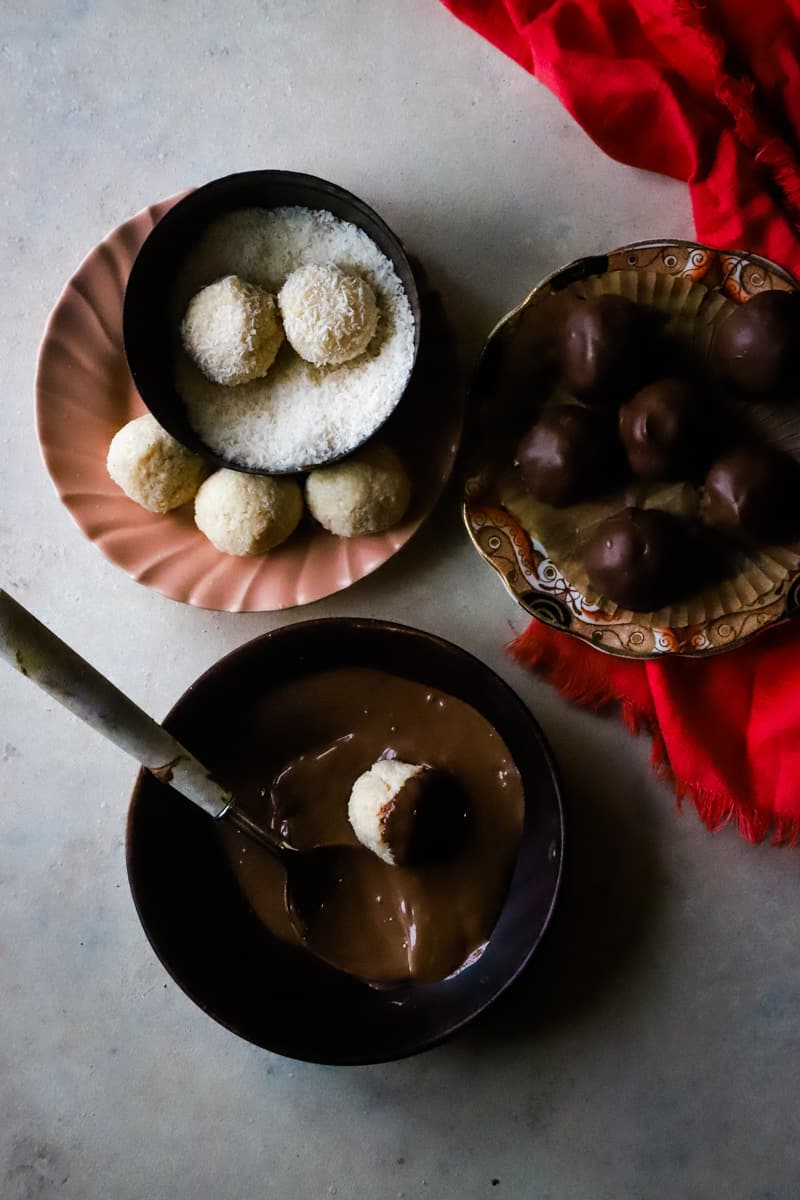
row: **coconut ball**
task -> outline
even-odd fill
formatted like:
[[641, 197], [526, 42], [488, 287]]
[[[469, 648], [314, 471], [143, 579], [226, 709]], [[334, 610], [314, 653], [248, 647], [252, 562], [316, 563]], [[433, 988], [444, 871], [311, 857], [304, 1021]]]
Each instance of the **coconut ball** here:
[[410, 499], [410, 485], [407, 473], [395, 453], [386, 446], [376, 446], [360, 452], [339, 463], [311, 471], [306, 482], [306, 501], [313, 516], [325, 528], [338, 536], [349, 537], [380, 533], [398, 523], [406, 512]]
[[183, 343], [187, 352], [203, 373], [212, 381], [227, 386], [242, 384], [264, 376], [274, 361], [284, 337], [275, 300], [267, 291], [234, 275], [228, 275], [205, 287], [190, 300], [181, 325]]
[[198, 490], [195, 502], [195, 520], [198, 527], [219, 551], [236, 556], [254, 556], [266, 553], [288, 538], [299, 523], [303, 509], [302, 493], [298, 483], [289, 478], [249, 475], [224, 468], [212, 474]]
[[463, 836], [466, 816], [464, 796], [454, 778], [446, 773], [422, 764], [413, 764], [394, 759], [379, 759], [353, 783], [348, 806], [348, 818], [356, 836], [361, 843], [391, 865], [413, 864], [441, 858], [458, 846]]
[[161, 514], [180, 506], [193, 498], [208, 473], [208, 468], [203, 459], [183, 447], [162, 428], [150, 413], [130, 421], [116, 433], [110, 444], [107, 456], [107, 469], [110, 477], [130, 499], [150, 511]]
[[365, 351], [376, 330], [379, 315], [374, 292], [368, 283], [357, 275], [345, 272], [334, 266], [309, 264], [290, 273], [279, 293], [278, 301], [283, 319], [286, 338], [301, 358], [317, 366], [338, 365], [351, 360]]

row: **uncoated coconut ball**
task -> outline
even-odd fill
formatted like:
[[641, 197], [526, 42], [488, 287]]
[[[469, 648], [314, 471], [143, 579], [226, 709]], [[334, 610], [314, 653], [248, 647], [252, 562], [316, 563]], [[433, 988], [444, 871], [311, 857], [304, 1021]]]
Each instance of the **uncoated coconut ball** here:
[[107, 458], [107, 469], [111, 478], [129, 498], [150, 511], [162, 514], [192, 499], [208, 473], [208, 468], [204, 460], [183, 447], [162, 428], [150, 413], [129, 422], [119, 430], [110, 443]]
[[396, 454], [386, 446], [375, 446], [359, 452], [340, 463], [316, 469], [309, 474], [306, 483], [306, 501], [313, 516], [324, 527], [338, 536], [351, 537], [382, 532], [398, 523], [406, 512], [410, 499], [410, 486], [407, 474]]
[[293, 479], [277, 477], [249, 475], [223, 468], [215, 473], [199, 488], [195, 502], [195, 520], [198, 527], [219, 551], [238, 556], [253, 556], [266, 553], [288, 538], [301, 519], [303, 508], [301, 488]]
[[284, 336], [275, 300], [268, 292], [234, 275], [228, 275], [205, 287], [191, 299], [182, 322], [181, 331], [185, 350], [204, 374], [215, 383], [230, 386], [245, 383], [264, 376], [274, 361]]
[[337, 267], [309, 264], [290, 273], [279, 293], [278, 300], [287, 339], [301, 358], [317, 366], [338, 365], [352, 359], [365, 351], [376, 330], [379, 315], [374, 292], [368, 283], [358, 276], [341, 270]]

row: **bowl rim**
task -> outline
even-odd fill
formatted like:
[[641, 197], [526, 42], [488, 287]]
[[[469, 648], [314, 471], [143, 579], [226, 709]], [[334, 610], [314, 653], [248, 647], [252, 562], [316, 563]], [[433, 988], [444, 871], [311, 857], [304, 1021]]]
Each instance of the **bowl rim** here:
[[[418, 285], [413, 265], [402, 241], [381, 216], [363, 199], [335, 182], [311, 174], [274, 168], [265, 168], [232, 173], [210, 180], [199, 186], [179, 191], [177, 201], [156, 223], [137, 252], [125, 284], [122, 315], [122, 336], [124, 357], [135, 387], [146, 408], [181, 445], [202, 457], [218, 469], [228, 469], [251, 475], [294, 475], [342, 461], [356, 452], [377, 436], [397, 410], [411, 383], [417, 364], [422, 333], [422, 312]], [[180, 437], [176, 426], [169, 428], [153, 410], [143, 387], [143, 355], [131, 354], [133, 314], [137, 293], [142, 287], [140, 277], [147, 268], [148, 259], [173, 227], [178, 228], [192, 205], [202, 204], [205, 198], [236, 183], [243, 187], [270, 182], [296, 184], [326, 193], [368, 218], [379, 230], [391, 249], [390, 253], [378, 247], [390, 260], [399, 276], [411, 310], [414, 323], [413, 354], [407, 377], [390, 410], [381, 422], [369, 435], [340, 454], [281, 470], [246, 467], [214, 451], [196, 434], [191, 446]], [[338, 218], [356, 225], [372, 239], [372, 235], [352, 216]], [[268, 205], [248, 204], [240, 207], [263, 207], [269, 209]]]
[[[399, 1053], [320, 1057], [286, 1053], [247, 1036], [214, 1010], [203, 998], [188, 988], [161, 952], [144, 917], [134, 881], [133, 826], [145, 769], [139, 768], [128, 802], [125, 831], [125, 863], [129, 890], [141, 928], [158, 961], [179, 989], [208, 1016], [242, 1040], [285, 1058], [326, 1066], [364, 1066], [399, 1061], [432, 1049], [453, 1037], [481, 1016], [515, 983], [528, 967], [552, 922], [563, 880], [565, 853], [565, 824], [562, 779], [552, 749], [535, 715], [511, 686], [495, 671], [470, 651], [431, 632], [389, 620], [374, 618], [341, 616], [309, 619], [270, 630], [233, 649], [212, 664], [186, 688], [162, 720], [166, 727], [186, 702], [219, 676], [234, 659], [247, 655], [255, 647], [290, 636], [302, 637], [306, 631], [326, 626], [334, 632], [337, 627], [410, 637], [434, 645], [448, 654], [455, 654], [491, 676], [511, 708], [528, 724], [552, 786], [552, 804], [557, 815], [558, 845], [557, 869], [549, 905], [536, 935], [507, 979], [471, 1012], [441, 1032], [431, 1035]], [[531, 801], [526, 794], [524, 813]], [[504, 906], [511, 890], [512, 874]]]

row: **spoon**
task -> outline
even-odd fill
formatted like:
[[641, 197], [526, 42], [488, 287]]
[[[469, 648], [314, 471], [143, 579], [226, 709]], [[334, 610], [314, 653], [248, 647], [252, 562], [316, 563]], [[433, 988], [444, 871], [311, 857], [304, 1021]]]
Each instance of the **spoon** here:
[[309, 924], [320, 905], [320, 882], [327, 881], [334, 887], [349, 873], [355, 856], [364, 853], [359, 847], [332, 845], [299, 850], [264, 828], [239, 807], [231, 793], [223, 788], [203, 764], [167, 731], [6, 592], [0, 588], [0, 656], [84, 722], [133, 757], [160, 782], [168, 784], [214, 819], [230, 824], [265, 849], [280, 862], [285, 872], [284, 898], [290, 922], [303, 943], [331, 965], [336, 966], [326, 951], [317, 952], [309, 940]]

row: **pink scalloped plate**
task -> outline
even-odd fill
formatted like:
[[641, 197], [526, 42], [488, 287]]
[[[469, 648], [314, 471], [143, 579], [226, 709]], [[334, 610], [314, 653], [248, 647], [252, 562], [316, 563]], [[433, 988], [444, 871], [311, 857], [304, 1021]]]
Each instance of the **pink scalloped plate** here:
[[431, 511], [451, 473], [461, 434], [462, 406], [452, 335], [436, 295], [422, 294], [424, 336], [414, 375], [395, 415], [380, 433], [402, 456], [412, 478], [412, 508], [403, 523], [382, 535], [341, 540], [306, 518], [297, 534], [265, 558], [236, 558], [219, 553], [194, 526], [191, 503], [165, 516], [152, 514], [130, 501], [109, 478], [104, 464], [110, 439], [124, 423], [146, 411], [126, 366], [122, 334], [123, 297], [129, 271], [147, 235], [180, 195], [148, 208], [116, 229], [90, 253], [67, 285], [50, 318], [40, 352], [36, 384], [37, 431], [43, 458], [57, 493], [80, 529], [107, 558], [139, 582], [175, 600], [204, 608], [236, 612], [268, 612], [310, 603], [343, 589], [377, 569], [407, 543]]

